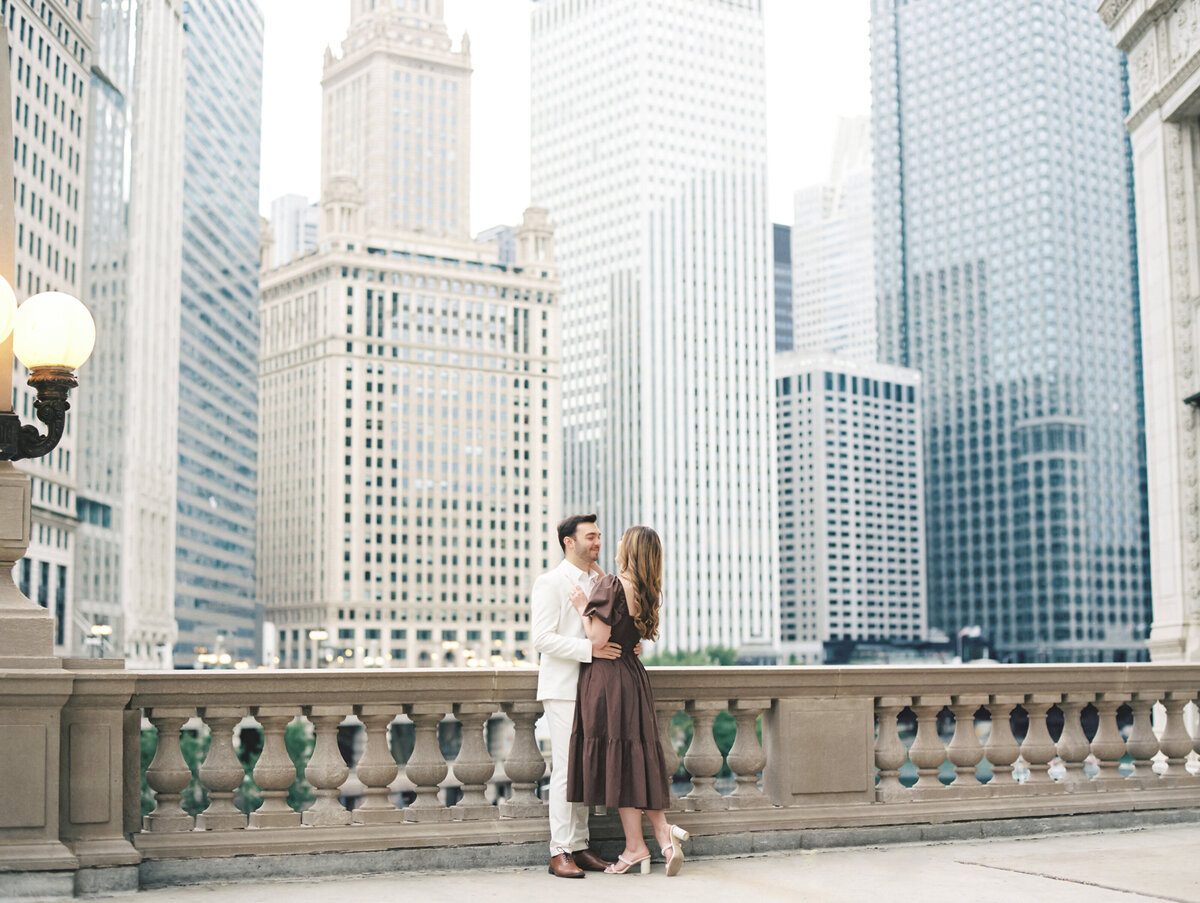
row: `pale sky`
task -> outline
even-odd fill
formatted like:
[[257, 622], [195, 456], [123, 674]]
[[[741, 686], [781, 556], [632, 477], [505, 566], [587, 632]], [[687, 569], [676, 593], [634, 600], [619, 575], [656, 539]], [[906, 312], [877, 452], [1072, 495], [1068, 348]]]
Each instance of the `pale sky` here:
[[[770, 214], [775, 222], [790, 223], [794, 190], [825, 179], [837, 118], [869, 113], [869, 0], [764, 0], [766, 24]], [[470, 32], [473, 67], [472, 94], [471, 210], [472, 234], [499, 223], [516, 223], [529, 201], [529, 0], [446, 0], [446, 20], [456, 44], [464, 29]], [[265, 16], [264, 95], [260, 210], [268, 215], [271, 201], [282, 194], [297, 193], [316, 201], [320, 185], [320, 82], [325, 45], [339, 46], [349, 20], [349, 0], [260, 0]]]

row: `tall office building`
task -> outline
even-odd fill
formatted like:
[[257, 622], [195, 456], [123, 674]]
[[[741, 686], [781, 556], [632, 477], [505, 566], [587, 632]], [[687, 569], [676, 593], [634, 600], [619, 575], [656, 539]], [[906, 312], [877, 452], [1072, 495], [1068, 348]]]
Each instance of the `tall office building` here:
[[273, 246], [272, 268], [281, 266], [295, 257], [314, 249], [317, 242], [319, 204], [310, 203], [306, 196], [295, 194], [286, 194], [272, 201], [270, 222], [272, 230]]
[[529, 587], [558, 557], [555, 525], [561, 517], [561, 400], [559, 295], [551, 226], [544, 210], [530, 208], [514, 231], [513, 261], [502, 257], [503, 229], [490, 241], [471, 241], [467, 226], [470, 58], [466, 45], [453, 49], [438, 0], [419, 4], [355, 1], [340, 57], [327, 53], [324, 74], [323, 182], [318, 250], [262, 275], [260, 595], [266, 606], [280, 667], [445, 666], [530, 659]]
[[773, 237], [774, 285], [774, 314], [775, 348], [777, 353], [792, 350], [794, 340], [793, 329], [793, 313], [791, 227], [777, 223], [772, 226]]
[[88, 213], [86, 299], [96, 320], [99, 341], [77, 392], [81, 443], [88, 450], [80, 462], [75, 584], [78, 630], [85, 637], [90, 625], [106, 625], [105, 652], [123, 655], [132, 667], [166, 667], [174, 640], [174, 549], [178, 384], [161, 376], [178, 372], [183, 122], [183, 53], [182, 0], [148, 0], [137, 5], [136, 21], [126, 0], [101, 0], [98, 8], [96, 50], [89, 88], [92, 121], [87, 200]]
[[867, 363], [877, 359], [876, 302], [874, 284], [870, 118], [840, 119], [834, 143], [830, 176], [826, 182], [796, 191], [792, 235], [794, 319], [794, 346], [797, 351], [832, 354], [842, 358]]
[[[59, 290], [82, 298], [87, 269], [83, 241], [89, 129], [88, 85], [94, 46], [93, 17], [80, 0], [1, 0], [0, 7], [9, 31], [14, 135], [13, 161], [16, 243], [14, 291], [19, 302], [41, 291]], [[75, 612], [72, 568], [77, 536], [78, 418], [69, 411], [64, 434], [56, 449], [43, 457], [20, 462], [18, 467], [31, 476], [32, 502], [31, 539], [27, 552], [15, 570], [16, 580], [27, 597], [54, 612], [56, 654], [78, 653], [82, 639]], [[24, 368], [14, 361], [12, 406], [25, 423], [37, 424], [32, 408], [35, 395], [26, 385]], [[80, 372], [81, 381], [88, 378], [86, 366]]]
[[1127, 102], [1125, 66], [1089, 0], [1006, 0], [978, 5], [938, 0], [872, 0], [872, 63], [876, 272], [882, 360], [922, 371], [924, 388], [930, 624], [952, 633], [967, 625], [981, 625], [1001, 657], [1017, 661], [1086, 661], [1143, 659], [1150, 609], [1146, 512], [1129, 141], [1123, 123]]
[[777, 356], [775, 382], [779, 487], [779, 554], [781, 581], [781, 651], [801, 664], [824, 664], [824, 644], [831, 641], [925, 640], [926, 636], [924, 486], [920, 375], [912, 370], [796, 352]]
[[532, 181], [534, 200], [550, 210], [563, 282], [565, 510], [598, 512], [610, 556], [624, 526], [648, 523], [661, 533], [665, 546], [663, 641], [667, 649], [776, 644], [778, 636], [773, 477], [774, 440], [770, 373], [773, 350], [771, 235], [766, 206], [766, 118], [762, 4], [756, 0], [540, 0], [532, 11]]
[[200, 653], [227, 652], [235, 661], [258, 662], [263, 607], [255, 599], [255, 564], [258, 438], [258, 289], [260, 221], [258, 212], [263, 18], [255, 0], [210, 0], [183, 5], [186, 45], [181, 322], [179, 360], [178, 471], [175, 568], [177, 637], [174, 662], [187, 665]]

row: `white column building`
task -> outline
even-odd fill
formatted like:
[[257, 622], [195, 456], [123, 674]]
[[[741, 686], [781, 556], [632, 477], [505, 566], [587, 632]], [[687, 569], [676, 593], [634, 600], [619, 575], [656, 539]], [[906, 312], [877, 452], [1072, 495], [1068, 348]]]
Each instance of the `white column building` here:
[[541, 0], [532, 12], [532, 188], [535, 202], [550, 210], [563, 282], [565, 512], [597, 512], [606, 540], [606, 565], [623, 528], [636, 523], [653, 526], [663, 537], [665, 554], [663, 639], [667, 649], [693, 649], [713, 645], [774, 648], [778, 638], [771, 390], [773, 280], [766, 198], [766, 111], [762, 4], [756, 0]]
[[924, 485], [920, 374], [914, 370], [797, 352], [777, 355], [775, 376], [779, 483], [779, 555], [781, 582], [781, 651], [801, 664], [823, 664], [825, 641], [925, 640], [926, 636]]
[[529, 629], [529, 591], [534, 578], [559, 559], [555, 525], [561, 517], [561, 399], [559, 289], [550, 223], [544, 210], [530, 207], [515, 232], [514, 260], [502, 259], [500, 233], [491, 241], [471, 241], [468, 227], [469, 67], [467, 49], [453, 50], [436, 0], [414, 10], [408, 3], [355, 1], [340, 59], [327, 54], [324, 80], [323, 189], [318, 250], [261, 275], [259, 587], [279, 667], [446, 666], [533, 660]]
[[867, 116], [840, 120], [835, 139], [829, 180], [795, 192], [792, 237], [793, 350], [829, 354], [866, 363], [878, 359], [873, 260], [873, 230], [870, 120]]
[[1154, 661], [1200, 661], [1200, 396], [1200, 319], [1197, 315], [1197, 298], [1200, 294], [1200, 264], [1196, 237], [1200, 230], [1200, 96], [1200, 4], [1197, 0], [1107, 0], [1099, 6], [1100, 17], [1114, 33], [1117, 46], [1127, 54], [1129, 109], [1127, 124], [1131, 134], [1135, 198], [1141, 335], [1145, 401], [1145, 430], [1150, 529], [1150, 562], [1153, 621], [1148, 645]]

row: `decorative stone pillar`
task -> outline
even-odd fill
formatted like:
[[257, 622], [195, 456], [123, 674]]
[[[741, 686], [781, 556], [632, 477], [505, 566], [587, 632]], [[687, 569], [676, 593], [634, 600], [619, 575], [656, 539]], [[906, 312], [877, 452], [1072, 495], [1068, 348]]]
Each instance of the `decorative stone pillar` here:
[[1188, 755], [1192, 752], [1192, 740], [1187, 732], [1183, 719], [1183, 710], [1189, 701], [1192, 694], [1170, 690], [1161, 701], [1167, 712], [1163, 732], [1159, 738], [1159, 746], [1162, 752], [1167, 758], [1167, 768], [1161, 779], [1175, 783], [1183, 781], [1193, 783], [1193, 776], [1185, 770]]
[[1050, 707], [1060, 700], [1062, 696], [1055, 694], [1026, 694], [1024, 705], [1028, 716], [1028, 728], [1026, 736], [1020, 747], [1021, 755], [1029, 767], [1029, 776], [1024, 785], [1027, 791], [1039, 794], [1064, 790], [1057, 786], [1048, 773], [1049, 764], [1056, 754], [1056, 748], [1047, 730], [1046, 719]]
[[715, 788], [715, 776], [721, 771], [724, 761], [713, 735], [713, 725], [717, 714], [727, 708], [724, 700], [689, 701], [685, 707], [693, 723], [693, 739], [684, 757], [685, 768], [692, 777], [693, 788], [680, 802], [684, 809], [690, 811], [707, 811], [728, 809], [728, 800], [720, 795]]
[[193, 830], [193, 818], [181, 808], [181, 796], [192, 780], [192, 774], [181, 752], [180, 735], [183, 726], [195, 713], [195, 709], [188, 707], [147, 709], [147, 717], [157, 730], [157, 742], [155, 754], [146, 772], [147, 784], [155, 792], [156, 808], [143, 818], [144, 830], [155, 833], [177, 833]]
[[918, 770], [918, 780], [912, 789], [916, 792], [939, 792], [945, 789], [939, 780], [939, 770], [947, 758], [946, 751], [937, 731], [937, 718], [940, 712], [950, 700], [944, 697], [920, 696], [913, 699], [912, 709], [917, 719], [917, 733], [913, 743], [909, 750], [909, 757]]
[[245, 713], [245, 709], [238, 707], [206, 707], [199, 711], [210, 732], [210, 747], [199, 769], [200, 781], [209, 794], [209, 806], [196, 818], [196, 828], [200, 830], [223, 830], [245, 828], [248, 819], [234, 804], [234, 794], [242, 783], [245, 773], [233, 747], [233, 730]]
[[680, 760], [671, 737], [671, 723], [675, 715], [680, 710], [680, 701], [655, 700], [656, 719], [659, 732], [659, 739], [668, 775], [670, 800], [669, 809], [674, 810], [679, 808], [679, 798], [673, 788], [673, 777], [679, 768]]
[[1125, 742], [1121, 736], [1117, 724], [1117, 712], [1122, 704], [1131, 700], [1130, 694], [1112, 693], [1102, 693], [1097, 695], [1095, 705], [1099, 718], [1097, 732], [1093, 738], [1091, 748], [1092, 755], [1098, 760], [1099, 772], [1093, 779], [1098, 790], [1117, 790], [1124, 789], [1125, 777], [1119, 773], [1119, 761], [1126, 751]]
[[487, 785], [495, 771], [495, 765], [487, 748], [484, 736], [487, 723], [497, 708], [494, 703], [455, 703], [454, 708], [455, 716], [462, 726], [462, 744], [453, 766], [454, 777], [462, 784], [462, 797], [451, 809], [454, 820], [491, 820], [499, 818], [499, 809], [488, 802], [485, 793]]
[[1011, 719], [1014, 707], [1024, 701], [1024, 695], [992, 695], [988, 704], [988, 709], [991, 716], [991, 727], [989, 737], [984, 750], [985, 756], [992, 768], [993, 776], [987, 786], [991, 794], [1007, 794], [1015, 792], [1019, 789], [1013, 777], [1013, 767], [1020, 754], [1020, 749], [1012, 732]]
[[1158, 783], [1159, 777], [1153, 770], [1153, 759], [1159, 751], [1159, 742], [1153, 730], [1152, 719], [1153, 708], [1157, 700], [1158, 693], [1135, 693], [1130, 703], [1133, 716], [1131, 728], [1126, 744], [1127, 751], [1133, 759], [1133, 773], [1128, 780], [1141, 789], [1154, 788]]
[[549, 807], [537, 797], [537, 785], [546, 772], [546, 763], [534, 736], [534, 725], [543, 712], [541, 702], [515, 702], [503, 704], [503, 709], [514, 725], [514, 740], [504, 767], [505, 774], [511, 782], [512, 792], [510, 798], [499, 804], [500, 815], [507, 818], [545, 818]]
[[288, 805], [287, 799], [290, 788], [297, 780], [298, 772], [286, 749], [285, 730], [299, 712], [295, 706], [260, 706], [251, 711], [263, 730], [263, 749], [252, 773], [255, 782], [260, 789], [263, 799], [262, 805], [249, 815], [249, 828], [295, 827], [301, 825], [301, 815]]
[[955, 719], [955, 731], [946, 751], [949, 759], [955, 767], [955, 778], [953, 785], [956, 792], [981, 790], [981, 785], [976, 776], [976, 768], [983, 758], [983, 750], [975, 729], [975, 712], [989, 701], [987, 695], [964, 695], [952, 697], [950, 709]]
[[766, 756], [757, 735], [757, 718], [771, 706], [771, 699], [735, 699], [729, 701], [729, 710], [735, 719], [736, 727], [735, 741], [728, 754], [728, 765], [736, 776], [736, 787], [726, 800], [730, 809], [771, 808], [773, 803], [758, 786], [759, 776], [766, 763]]
[[453, 814], [438, 798], [439, 786], [448, 774], [448, 767], [438, 744], [438, 727], [446, 715], [444, 704], [410, 704], [404, 708], [414, 726], [415, 738], [414, 747], [405, 769], [406, 777], [416, 786], [416, 800], [403, 811], [405, 822], [436, 823], [448, 822], [453, 819]]
[[1082, 727], [1081, 714], [1084, 707], [1091, 702], [1091, 694], [1070, 693], [1064, 695], [1059, 705], [1064, 717], [1063, 731], [1056, 745], [1057, 756], [1064, 762], [1065, 774], [1062, 782], [1067, 792], [1085, 792], [1094, 788], [1084, 771], [1084, 764], [1091, 750]]
[[879, 772], [879, 779], [875, 789], [876, 801], [887, 802], [904, 796], [907, 792], [899, 780], [899, 771], [908, 759], [908, 752], [899, 736], [898, 717], [900, 712], [911, 704], [911, 697], [880, 697], [875, 699], [875, 709], [878, 721], [874, 753], [876, 767]]
[[305, 776], [314, 789], [316, 798], [313, 806], [303, 812], [302, 821], [304, 825], [323, 827], [349, 825], [352, 819], [350, 812], [339, 801], [339, 789], [349, 776], [349, 768], [342, 757], [338, 743], [338, 728], [346, 716], [345, 708], [341, 706], [307, 706], [307, 716], [315, 730], [315, 743], [312, 757], [307, 766]]
[[365, 749], [356, 769], [357, 776], [366, 788], [362, 804], [352, 811], [352, 821], [356, 824], [393, 824], [403, 821], [403, 812], [393, 805], [389, 797], [389, 786], [396, 777], [399, 770], [390, 750], [389, 738], [390, 726], [397, 713], [398, 707], [374, 705], [355, 705], [355, 714], [364, 725]]

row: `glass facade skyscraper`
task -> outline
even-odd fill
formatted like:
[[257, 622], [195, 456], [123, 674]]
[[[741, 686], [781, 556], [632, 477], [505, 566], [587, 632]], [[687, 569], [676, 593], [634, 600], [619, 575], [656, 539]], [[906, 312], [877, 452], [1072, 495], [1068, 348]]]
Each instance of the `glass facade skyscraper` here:
[[232, 658], [258, 662], [262, 612], [255, 600], [255, 538], [257, 459], [258, 283], [260, 222], [258, 213], [263, 33], [263, 15], [254, 0], [207, 0], [185, 3], [186, 61], [181, 340], [180, 348], [179, 445], [176, 563], [177, 666], [195, 661], [196, 647], [229, 652]]
[[793, 349], [793, 308], [791, 233], [791, 226], [776, 223], [772, 225], [773, 237], [775, 352], [787, 352]]
[[924, 389], [929, 612], [931, 625], [952, 632], [979, 624], [1001, 659], [1016, 661], [1104, 661], [1144, 658], [1150, 605], [1130, 152], [1123, 121], [1128, 101], [1124, 63], [1089, 0], [1008, 0], [970, 5], [944, 0], [872, 0], [872, 93], [876, 269], [881, 361], [921, 369]]

